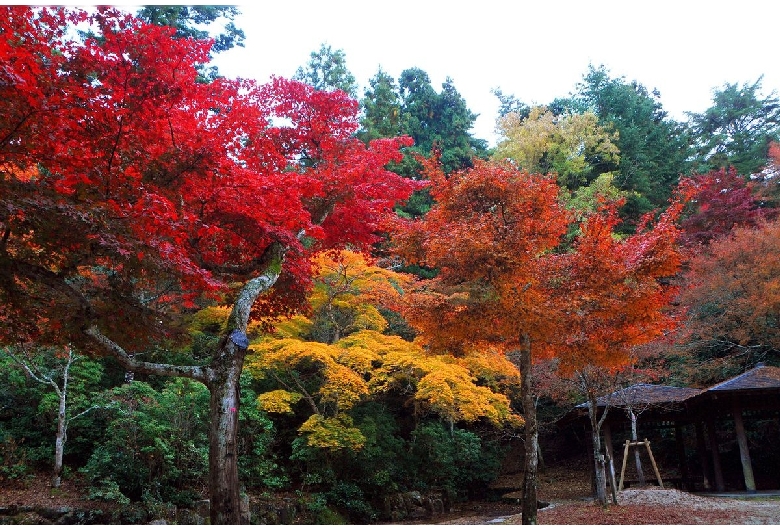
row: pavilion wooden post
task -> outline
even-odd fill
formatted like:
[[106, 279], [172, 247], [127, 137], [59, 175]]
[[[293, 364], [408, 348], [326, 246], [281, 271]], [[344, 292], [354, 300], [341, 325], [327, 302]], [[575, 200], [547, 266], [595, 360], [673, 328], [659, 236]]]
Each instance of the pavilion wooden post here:
[[746, 490], [753, 493], [756, 489], [754, 476], [751, 461], [741, 408], [738, 402], [733, 403], [732, 412], [735, 424], [735, 428], [740, 454], [740, 456]]
[[680, 476], [682, 481], [683, 489], [688, 489], [689, 476], [687, 460], [683, 435], [682, 428], [678, 423], [675, 423], [674, 431], [679, 463]]
[[719, 493], [725, 491], [725, 485], [721, 465], [718, 445], [717, 434], [712, 416], [707, 416], [706, 421], [710, 444], [711, 455], [713, 463], [713, 471], [716, 489]]
[[709, 460], [707, 456], [707, 451], [703, 422], [697, 421], [695, 425], [697, 444], [697, 451], [700, 461], [703, 478], [703, 488], [707, 491], [712, 489], [711, 473], [709, 467]]

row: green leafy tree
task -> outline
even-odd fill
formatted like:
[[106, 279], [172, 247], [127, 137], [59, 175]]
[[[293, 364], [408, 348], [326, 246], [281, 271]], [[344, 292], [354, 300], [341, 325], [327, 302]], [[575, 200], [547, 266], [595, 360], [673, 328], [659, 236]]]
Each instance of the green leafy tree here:
[[648, 91], [640, 82], [611, 77], [607, 68], [590, 66], [581, 83], [577, 85], [575, 93], [567, 104], [574, 111], [590, 110], [598, 116], [600, 125], [608, 129], [612, 127], [618, 135], [615, 143], [620, 153], [620, 161], [615, 176], [615, 184], [622, 190], [632, 192], [621, 212], [625, 222], [620, 231], [633, 229], [643, 214], [656, 208], [663, 208], [680, 176], [689, 172], [689, 141], [686, 128], [668, 117], [660, 102], [660, 94], [656, 91]]
[[760, 95], [762, 78], [755, 82], [742, 84], [726, 84], [719, 89], [714, 90], [712, 106], [702, 114], [689, 113], [699, 160], [702, 167], [697, 168], [702, 172], [728, 166], [734, 166], [741, 175], [750, 175], [756, 173], [765, 166], [770, 143], [780, 137], [780, 101], [774, 92], [766, 96]]
[[526, 118], [530, 112], [531, 107], [517, 98], [517, 97], [511, 94], [504, 94], [500, 88], [494, 88], [491, 92], [499, 101], [498, 115], [499, 119], [504, 117], [511, 113], [515, 114], [522, 119]]
[[105, 439], [96, 446], [87, 463], [82, 469], [91, 484], [90, 497], [108, 499], [126, 503], [130, 501], [169, 502], [186, 505], [195, 500], [198, 490], [206, 485], [208, 461], [207, 417], [209, 394], [205, 385], [186, 379], [174, 379], [166, 382], [159, 391], [147, 382], [135, 381], [112, 390], [112, 397], [115, 407], [108, 424]]
[[241, 15], [239, 10], [236, 6], [222, 5], [154, 5], [142, 7], [136, 14], [139, 18], [149, 23], [162, 26], [168, 26], [176, 28], [176, 38], [206, 39], [211, 37], [211, 33], [203, 26], [208, 26], [220, 19], [227, 19], [223, 32], [214, 37], [215, 41], [211, 52], [218, 53], [228, 50], [236, 46], [244, 47], [245, 33], [233, 23], [236, 16]]
[[363, 112], [361, 119], [361, 129], [357, 135], [366, 142], [376, 138], [386, 138], [401, 135], [401, 102], [396, 82], [394, 78], [380, 68], [376, 74], [369, 81], [369, 85], [364, 91], [364, 97], [361, 101]]
[[[50, 388], [50, 392], [44, 393], [39, 404], [39, 413], [55, 416], [57, 425], [54, 448], [54, 461], [51, 484], [53, 488], [59, 488], [61, 484], [63, 465], [68, 429], [72, 421], [104, 405], [95, 399], [97, 393], [86, 390], [90, 383], [95, 384], [101, 379], [102, 371], [100, 364], [89, 360], [78, 354], [68, 347], [61, 351], [50, 348], [41, 348], [31, 349], [23, 347], [13, 348], [5, 347], [1, 354], [6, 356], [34, 382]], [[79, 365], [83, 365], [80, 371], [75, 367]]]
[[[398, 79], [397, 98], [400, 103], [400, 112], [398, 122], [401, 134], [411, 136], [415, 145], [404, 150], [406, 155], [400, 164], [392, 166], [396, 172], [407, 177], [417, 179], [422, 178], [422, 166], [418, 160], [419, 156], [428, 157], [434, 154], [440, 159], [447, 173], [472, 166], [472, 158], [488, 158], [487, 141], [474, 138], [469, 132], [477, 116], [469, 110], [465, 101], [456, 89], [451, 78], [446, 78], [439, 93], [432, 87], [428, 73], [417, 67], [404, 70]], [[382, 134], [378, 126], [386, 124], [396, 125], [395, 114], [397, 106], [394, 98], [388, 92], [393, 85], [390, 78], [377, 74], [377, 87], [363, 99], [363, 107], [372, 112], [363, 123], [365, 134]], [[416, 191], [405, 205], [398, 210], [401, 215], [419, 217], [429, 210], [433, 202], [426, 189]], [[393, 119], [381, 119], [376, 110], [389, 112]]]
[[355, 100], [357, 96], [357, 83], [353, 75], [346, 66], [346, 55], [342, 49], [334, 50], [330, 45], [323, 43], [318, 51], [311, 52], [309, 61], [305, 67], [298, 67], [293, 79], [306, 83], [318, 90], [330, 91], [341, 90]]
[[420, 68], [410, 68], [402, 72], [399, 81], [399, 88], [402, 105], [402, 132], [411, 136], [415, 142], [414, 150], [428, 157], [435, 148], [439, 153], [446, 173], [471, 166], [471, 160], [473, 156], [486, 157], [486, 142], [472, 138], [469, 132], [477, 116], [469, 110], [464, 99], [456, 90], [452, 79], [447, 78], [442, 85], [442, 91], [438, 94], [431, 84], [428, 74]]

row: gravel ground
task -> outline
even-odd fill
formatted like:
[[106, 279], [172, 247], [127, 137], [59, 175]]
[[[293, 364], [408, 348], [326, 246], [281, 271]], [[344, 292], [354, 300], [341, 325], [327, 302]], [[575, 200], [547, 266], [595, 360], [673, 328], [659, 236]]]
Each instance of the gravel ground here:
[[[702, 524], [713, 525], [734, 524], [738, 525], [755, 524], [780, 524], [780, 497], [731, 498], [727, 497], [705, 497], [672, 489], [662, 489], [655, 486], [642, 489], [629, 489], [618, 493], [618, 506], [611, 505], [606, 508], [597, 507], [592, 500], [576, 500], [568, 499], [552, 502], [551, 506], [538, 512], [538, 523], [543, 524], [565, 525], [570, 524], [610, 524], [614, 525], [639, 524]], [[507, 515], [478, 514], [441, 521], [436, 524], [467, 525], [500, 524], [520, 524], [520, 513]]]

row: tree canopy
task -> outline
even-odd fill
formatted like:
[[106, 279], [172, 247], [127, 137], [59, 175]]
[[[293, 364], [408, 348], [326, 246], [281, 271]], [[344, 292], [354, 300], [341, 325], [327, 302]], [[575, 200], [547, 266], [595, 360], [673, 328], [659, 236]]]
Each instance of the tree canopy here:
[[760, 95], [762, 79], [760, 78], [753, 83], [728, 83], [714, 90], [712, 105], [704, 113], [689, 113], [693, 131], [695, 144], [702, 166], [699, 170], [703, 172], [733, 166], [742, 175], [747, 176], [759, 172], [767, 163], [769, 143], [778, 140], [780, 133], [780, 101], [775, 93], [764, 96]]
[[319, 50], [311, 52], [310, 59], [305, 67], [299, 67], [296, 71], [293, 79], [303, 82], [317, 89], [326, 91], [341, 90], [353, 99], [357, 98], [357, 83], [354, 77], [346, 65], [346, 57], [343, 50], [334, 50], [330, 45], [323, 43]]

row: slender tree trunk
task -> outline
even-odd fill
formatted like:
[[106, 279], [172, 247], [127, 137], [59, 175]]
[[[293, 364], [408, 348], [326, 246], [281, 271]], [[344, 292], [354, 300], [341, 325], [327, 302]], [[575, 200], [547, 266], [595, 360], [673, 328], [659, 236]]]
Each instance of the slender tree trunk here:
[[69, 370], [77, 358], [69, 348], [66, 350], [67, 360], [62, 375], [62, 387], [49, 375], [45, 375], [31, 362], [27, 362], [18, 358], [12, 354], [8, 354], [18, 365], [22, 367], [29, 376], [37, 382], [51, 386], [58, 397], [58, 422], [55, 440], [55, 452], [54, 465], [52, 473], [51, 486], [58, 489], [61, 485], [61, 476], [63, 465], [64, 448], [67, 437], [67, 391], [69, 379]]
[[536, 400], [533, 394], [532, 361], [530, 339], [526, 333], [523, 337], [523, 346], [520, 351], [519, 362], [519, 367], [521, 374], [521, 397], [525, 422], [525, 467], [522, 494], [522, 507], [521, 524], [537, 524], [537, 482], [538, 454], [538, 427], [536, 415]]
[[604, 456], [601, 449], [600, 424], [598, 420], [598, 411], [596, 397], [591, 397], [588, 402], [589, 418], [591, 422], [591, 428], [593, 447], [593, 454], [595, 465], [595, 475], [596, 497], [599, 504], [603, 506], [607, 506], [606, 479], [606, 472]]
[[[637, 475], [640, 487], [644, 487], [646, 484], [646, 482], [642, 467], [640, 453], [636, 448], [634, 452], [635, 458], [635, 466], [636, 464]], [[638, 441], [637, 416], [633, 411], [634, 410], [629, 410], [630, 420], [631, 418], [632, 441]]]
[[61, 487], [61, 475], [63, 467], [63, 460], [65, 443], [67, 438], [67, 430], [68, 424], [66, 415], [67, 397], [69, 378], [69, 371], [75, 359], [72, 351], [68, 348], [67, 355], [67, 362], [63, 371], [62, 388], [60, 389], [55, 385], [51, 385], [54, 387], [59, 399], [57, 432], [55, 440], [55, 459], [51, 485], [54, 489]]
[[63, 467], [63, 461], [64, 449], [67, 433], [66, 408], [66, 400], [67, 396], [66, 392], [68, 375], [67, 370], [65, 371], [63, 388], [59, 395], [58, 423], [55, 444], [55, 459], [51, 484], [52, 488], [59, 488], [61, 485], [61, 475]]

